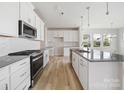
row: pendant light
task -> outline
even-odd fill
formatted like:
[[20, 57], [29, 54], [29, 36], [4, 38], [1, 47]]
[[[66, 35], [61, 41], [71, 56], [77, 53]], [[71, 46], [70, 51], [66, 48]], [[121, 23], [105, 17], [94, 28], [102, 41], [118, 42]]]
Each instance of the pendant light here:
[[107, 1], [106, 6], [106, 15], [109, 15], [109, 5]]
[[81, 18], [80, 25], [82, 29], [83, 27], [83, 16], [79, 17]]
[[87, 7], [86, 8], [88, 12], [87, 11], [88, 15], [88, 24], [87, 24], [89, 28], [90, 24], [90, 23], [89, 19], [90, 21], [89, 15], [89, 11], [90, 7], [89, 6]]

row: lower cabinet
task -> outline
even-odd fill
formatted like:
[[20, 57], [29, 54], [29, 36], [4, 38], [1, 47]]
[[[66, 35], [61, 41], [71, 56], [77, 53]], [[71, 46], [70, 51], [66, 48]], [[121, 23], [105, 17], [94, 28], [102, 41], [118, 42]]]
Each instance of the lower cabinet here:
[[8, 90], [9, 88], [9, 80], [8, 82], [9, 78], [6, 78], [0, 81], [0, 90]]
[[88, 89], [88, 62], [83, 58], [76, 53], [74, 52], [72, 52], [72, 65], [76, 74], [79, 79], [81, 84], [84, 89]]
[[45, 67], [49, 61], [49, 50], [45, 50], [44, 52], [43, 59], [43, 67]]
[[28, 89], [30, 85], [30, 77], [28, 77], [15, 89], [18, 90], [28, 90]]
[[9, 75], [8, 77], [9, 73], [9, 66], [1, 68], [0, 69], [0, 90], [6, 90], [10, 89], [9, 84]]
[[0, 69], [0, 90], [25, 90], [29, 88], [30, 86], [30, 58], [28, 58], [30, 57], [26, 58], [20, 61], [14, 63], [8, 66], [1, 68]]
[[72, 53], [72, 65], [78, 77], [79, 74], [78, 67], [79, 69], [78, 64], [79, 64], [78, 61], [78, 54], [77, 54], [73, 52]]
[[[12, 90], [18, 89], [19, 86], [19, 88], [24, 85], [22, 85], [22, 84], [26, 85], [23, 83], [26, 79], [30, 80], [31, 79], [27, 77], [30, 77], [30, 59], [28, 58], [25, 59], [20, 61], [21, 62], [17, 62], [14, 64], [10, 65], [10, 72], [13, 71], [13, 73], [11, 73], [10, 78], [10, 85]], [[15, 67], [15, 69], [13, 68]], [[28, 85], [27, 87], [29, 87]], [[14, 72], [13, 70], [14, 69]]]
[[81, 85], [82, 85], [84, 89], [88, 89], [88, 70], [87, 63], [81, 56], [79, 59], [79, 79], [81, 83]]

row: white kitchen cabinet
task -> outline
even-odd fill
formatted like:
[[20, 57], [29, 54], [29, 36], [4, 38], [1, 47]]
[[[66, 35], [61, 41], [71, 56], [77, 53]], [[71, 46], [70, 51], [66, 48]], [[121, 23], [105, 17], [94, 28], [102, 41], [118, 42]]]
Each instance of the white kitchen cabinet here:
[[41, 22], [39, 17], [36, 13], [35, 17], [36, 19], [36, 24], [37, 34], [37, 38], [35, 39], [40, 40], [41, 40]]
[[72, 65], [74, 69], [75, 73], [76, 71], [77, 76], [79, 76], [79, 69], [78, 64], [79, 66], [78, 59], [79, 59], [78, 56], [79, 58], [78, 54], [77, 54], [73, 52], [72, 53]]
[[17, 37], [18, 37], [18, 27], [19, 13], [19, 3], [17, 2], [1, 2], [0, 5], [0, 35], [12, 36]]
[[72, 31], [74, 30], [70, 31], [64, 31], [64, 42], [78, 42], [78, 31]]
[[9, 83], [8, 79], [9, 81], [9, 78], [6, 78], [0, 81], [0, 90], [8, 90]]
[[37, 36], [36, 40], [40, 40], [44, 41], [44, 30], [45, 32], [44, 27], [44, 23], [37, 14], [35, 14], [36, 24], [35, 22], [37, 31]]
[[53, 41], [53, 33], [54, 35], [53, 31], [48, 31], [48, 35], [47, 33], [48, 38], [48, 42], [51, 41]]
[[122, 64], [122, 88], [124, 91], [124, 61]]
[[27, 77], [15, 90], [28, 90], [29, 86], [30, 86], [30, 77]]
[[79, 79], [84, 89], [88, 89], [88, 68], [87, 64], [88, 62], [81, 57], [79, 57]]
[[72, 31], [72, 41], [77, 42], [79, 42], [78, 31]]
[[0, 90], [8, 90], [10, 88], [9, 85], [9, 66], [1, 68], [0, 69]]
[[31, 25], [34, 27], [35, 25], [35, 14], [33, 10], [34, 9], [33, 5], [29, 2], [20, 2], [20, 20], [22, 20]]
[[44, 52], [43, 59], [43, 67], [45, 67], [49, 61], [49, 50], [45, 50]]
[[[26, 84], [22, 82], [26, 82], [24, 81], [28, 78], [30, 82], [30, 78], [27, 77], [30, 77], [30, 58], [25, 58], [27, 59], [24, 59], [18, 62], [14, 63], [10, 65], [10, 82], [11, 90], [19, 89], [17, 88], [23, 86], [22, 84]], [[26, 87], [30, 88], [28, 87], [31, 85], [27, 84], [29, 86], [26, 86]]]
[[41, 20], [40, 24], [41, 23], [40, 25], [42, 26], [40, 26], [41, 30], [41, 40], [44, 41], [45, 36], [44, 38], [45, 35], [44, 30], [45, 32], [45, 25], [43, 21]]
[[64, 32], [62, 31], [53, 31], [54, 35], [54, 37], [63, 37], [64, 36]]
[[69, 58], [70, 54], [70, 48], [64, 48], [64, 56], [68, 56]]

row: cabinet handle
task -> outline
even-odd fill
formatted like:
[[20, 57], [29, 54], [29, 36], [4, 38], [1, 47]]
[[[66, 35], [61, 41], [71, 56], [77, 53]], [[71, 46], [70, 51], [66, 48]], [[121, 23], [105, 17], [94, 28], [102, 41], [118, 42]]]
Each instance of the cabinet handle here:
[[25, 71], [24, 73], [19, 76], [22, 77], [27, 73]]
[[25, 90], [25, 89], [27, 85], [26, 85], [21, 89]]
[[4, 89], [8, 90], [8, 84], [4, 85], [7, 87]]
[[20, 64], [20, 66], [26, 64], [26, 62], [24, 62]]
[[83, 61], [81, 58], [80, 61]]
[[83, 66], [83, 63], [80, 63], [81, 66]]

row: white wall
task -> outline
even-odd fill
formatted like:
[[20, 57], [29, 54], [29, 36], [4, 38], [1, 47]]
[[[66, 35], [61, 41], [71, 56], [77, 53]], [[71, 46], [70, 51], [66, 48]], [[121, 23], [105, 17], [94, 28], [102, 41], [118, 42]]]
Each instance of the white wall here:
[[18, 38], [14, 38], [4, 37], [0, 37], [0, 56], [3, 56], [8, 54], [9, 53], [19, 51], [25, 50], [36, 49], [40, 49], [40, 41], [33, 41], [28, 39]]
[[[91, 48], [96, 49], [101, 49], [99, 50], [103, 49], [102, 50], [112, 51], [118, 53], [118, 43], [117, 45], [118, 42], [118, 29], [82, 29], [84, 30], [80, 31], [80, 48], [81, 46], [82, 40], [83, 38], [83, 34], [89, 34], [91, 37]], [[93, 45], [93, 34], [102, 34], [100, 35], [107, 34], [116, 34], [117, 36], [116, 38], [112, 38], [111, 45], [110, 47], [103, 47], [102, 42], [101, 40], [101, 47], [97, 48], [94, 48]]]

